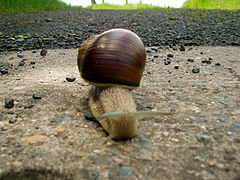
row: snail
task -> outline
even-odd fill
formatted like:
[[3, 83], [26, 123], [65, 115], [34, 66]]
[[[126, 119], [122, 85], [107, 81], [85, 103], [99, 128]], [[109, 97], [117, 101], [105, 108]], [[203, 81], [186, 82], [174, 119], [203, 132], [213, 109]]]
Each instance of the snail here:
[[166, 112], [144, 111], [137, 111], [136, 106], [131, 94], [131, 91], [139, 86], [146, 63], [146, 53], [143, 42], [141, 40], [134, 32], [124, 29], [112, 29], [102, 33], [99, 35], [94, 35], [82, 43], [78, 51], [77, 64], [82, 78], [91, 85], [89, 92], [89, 97], [88, 104], [93, 115], [107, 133], [109, 134], [108, 139], [119, 140], [133, 138], [136, 134], [140, 134], [137, 129], [138, 123], [138, 119], [151, 116], [164, 115], [170, 116], [173, 114]]

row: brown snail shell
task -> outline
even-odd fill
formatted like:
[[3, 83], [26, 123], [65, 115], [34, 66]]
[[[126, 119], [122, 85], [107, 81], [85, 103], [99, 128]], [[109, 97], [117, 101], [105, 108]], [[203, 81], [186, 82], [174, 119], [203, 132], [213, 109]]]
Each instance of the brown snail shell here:
[[88, 104], [93, 115], [103, 128], [109, 135], [109, 139], [119, 140], [131, 138], [140, 133], [137, 131], [138, 119], [146, 117], [160, 116], [172, 116], [172, 113], [164, 112], [142, 111], [137, 111], [135, 103], [131, 95], [131, 89], [137, 88], [139, 86], [146, 61], [146, 54], [144, 46], [140, 38], [134, 33], [128, 30], [122, 29], [112, 29], [99, 35], [93, 36], [83, 42], [79, 49], [77, 62], [80, 73], [83, 79], [93, 85], [90, 89], [89, 94], [89, 99]]
[[133, 89], [139, 86], [141, 80], [142, 74], [144, 70], [146, 61], [146, 52], [142, 41], [136, 34], [129, 30], [123, 29], [111, 29], [99, 35], [91, 37], [87, 41], [83, 43], [79, 50], [78, 61], [78, 65], [82, 78], [87, 81], [91, 84], [98, 86], [116, 85], [123, 86]]

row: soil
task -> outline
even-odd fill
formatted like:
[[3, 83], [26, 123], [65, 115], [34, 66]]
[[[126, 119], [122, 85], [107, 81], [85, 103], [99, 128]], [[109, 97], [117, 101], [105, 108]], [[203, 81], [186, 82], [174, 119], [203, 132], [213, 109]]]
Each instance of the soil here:
[[[192, 179], [206, 180], [217, 179], [240, 179], [240, 88], [240, 47], [219, 47], [192, 46], [180, 51], [178, 46], [172, 48], [156, 46], [158, 47], [147, 47], [147, 63], [140, 87], [132, 92], [136, 102], [138, 110], [149, 110], [170, 111], [174, 112], [174, 117], [165, 117], [145, 118], [139, 120], [139, 129], [144, 136], [138, 135], [132, 139], [124, 141], [109, 141], [105, 143], [107, 135], [98, 123], [92, 119], [87, 102], [89, 86], [80, 76], [77, 67], [77, 49], [47, 50], [44, 57], [40, 50], [16, 52], [4, 52], [0, 53], [1, 67], [9, 70], [7, 74], [1, 75], [0, 98], [0, 179], [89, 179], [93, 180], [106, 179]], [[6, 108], [6, 98], [14, 100], [14, 107], [10, 108], [12, 103]]]

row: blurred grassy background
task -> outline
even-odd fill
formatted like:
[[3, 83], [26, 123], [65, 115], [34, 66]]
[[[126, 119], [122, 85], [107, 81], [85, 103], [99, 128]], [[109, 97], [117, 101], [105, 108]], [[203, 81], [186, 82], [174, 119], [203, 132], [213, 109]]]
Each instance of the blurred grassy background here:
[[[75, 8], [59, 0], [0, 0], [0, 13], [7, 13], [26, 12], [31, 12], [44, 11], [61, 10], [66, 9], [70, 9]], [[82, 6], [78, 7], [81, 8], [81, 7]]]
[[183, 8], [187, 8], [202, 9], [240, 9], [240, 0], [185, 0], [187, 1], [183, 4]]
[[154, 6], [146, 4], [138, 3], [140, 4], [130, 4], [132, 3], [123, 5], [116, 5], [107, 3], [103, 3], [101, 4], [97, 4], [90, 6], [89, 6], [86, 8], [93, 9], [124, 9], [128, 10], [139, 9], [163, 9], [163, 7], [158, 6]]

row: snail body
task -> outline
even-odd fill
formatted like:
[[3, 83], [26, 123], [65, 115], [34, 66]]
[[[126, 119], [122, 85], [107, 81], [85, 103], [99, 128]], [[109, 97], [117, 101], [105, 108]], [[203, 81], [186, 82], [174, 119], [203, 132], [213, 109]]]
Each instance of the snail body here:
[[78, 68], [83, 79], [92, 85], [89, 92], [89, 99], [88, 104], [93, 115], [103, 128], [109, 135], [110, 139], [118, 140], [131, 138], [138, 134], [137, 125], [138, 127], [138, 119], [140, 118], [159, 115], [172, 115], [172, 113], [145, 111], [137, 111], [134, 101], [131, 94], [131, 90], [135, 89], [139, 86], [146, 61], [146, 52], [143, 44], [140, 38], [134, 32], [124, 29], [113, 29], [102, 33], [102, 34], [93, 36], [86, 40], [80, 47], [78, 53]]
[[[134, 137], [137, 132], [137, 120], [133, 115], [132, 117], [133, 112], [136, 112], [136, 106], [133, 99], [131, 95], [131, 90], [124, 88], [115, 86], [107, 87], [100, 87], [92, 86], [89, 92], [89, 106], [93, 115], [101, 125], [103, 128], [110, 136], [109, 138], [116, 139], [124, 139]], [[124, 113], [120, 116], [110, 116], [106, 118], [100, 116], [109, 112]]]

